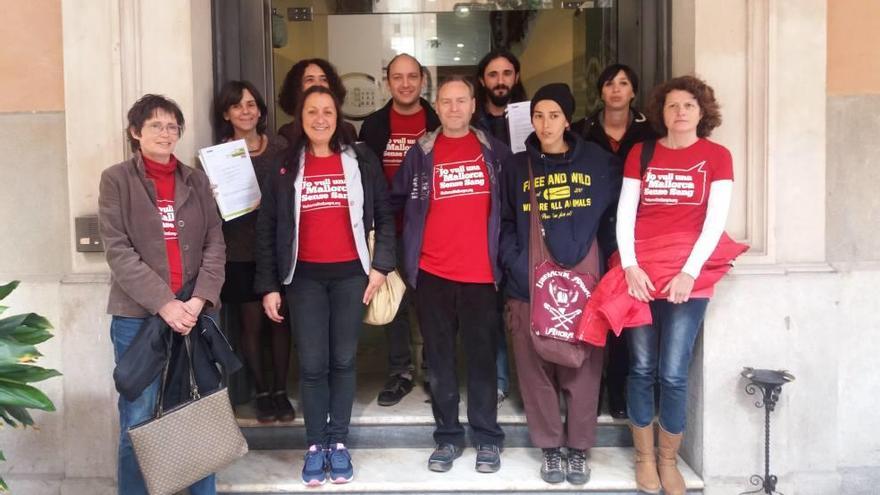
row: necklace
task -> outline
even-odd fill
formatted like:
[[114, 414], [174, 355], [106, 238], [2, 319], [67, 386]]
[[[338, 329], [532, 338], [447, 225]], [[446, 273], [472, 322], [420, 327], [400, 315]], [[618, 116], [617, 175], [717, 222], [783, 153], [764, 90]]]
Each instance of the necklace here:
[[250, 148], [252, 147], [248, 146], [248, 152], [251, 153], [257, 152], [263, 148], [263, 140], [264, 138], [261, 134], [259, 144], [254, 148]]

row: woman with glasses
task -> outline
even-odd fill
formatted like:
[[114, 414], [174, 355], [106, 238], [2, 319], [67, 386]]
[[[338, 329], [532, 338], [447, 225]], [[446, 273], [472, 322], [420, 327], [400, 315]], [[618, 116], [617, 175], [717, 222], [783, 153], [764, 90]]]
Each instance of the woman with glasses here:
[[[217, 306], [224, 279], [225, 247], [221, 224], [207, 176], [202, 171], [186, 166], [173, 154], [184, 127], [184, 117], [176, 103], [163, 96], [148, 94], [137, 101], [128, 112], [127, 133], [133, 157], [106, 169], [101, 176], [99, 198], [99, 224], [111, 275], [108, 311], [112, 316], [110, 332], [117, 363], [129, 347], [144, 321], [152, 315], [159, 315], [172, 330], [182, 335], [190, 334], [202, 310]], [[118, 404], [121, 430], [118, 457], [118, 494], [123, 495], [138, 495], [147, 493], [128, 433], [128, 428], [153, 417], [160, 382], [158, 378], [133, 402], [120, 397]], [[192, 495], [215, 494], [214, 476], [210, 475], [189, 487]], [[175, 298], [181, 287], [193, 284], [192, 296], [182, 300]]]
[[[255, 289], [263, 295], [263, 308], [270, 319], [279, 323], [283, 287], [295, 329], [300, 368], [301, 402], [308, 447], [302, 472], [302, 482], [309, 486], [321, 485], [329, 478], [334, 484], [352, 481], [354, 470], [346, 444], [356, 384], [355, 356], [366, 306], [395, 265], [395, 224], [388, 197], [386, 180], [379, 161], [365, 145], [352, 145], [350, 139], [340, 128], [341, 118], [339, 101], [331, 90], [315, 85], [305, 91], [295, 111], [294, 138], [284, 163], [267, 181], [257, 224], [256, 255], [257, 268]], [[371, 228], [375, 231], [375, 248], [371, 258], [366, 239]]]
[[[261, 306], [261, 296], [253, 291], [255, 269], [254, 246], [257, 211], [223, 223], [223, 230], [226, 246], [226, 282], [221, 293], [221, 301], [238, 306], [241, 349], [254, 381], [256, 418], [261, 424], [275, 421], [288, 422], [294, 419], [296, 413], [287, 395], [287, 379], [290, 356], [290, 328], [282, 324], [266, 321]], [[214, 102], [214, 123], [220, 142], [239, 140], [245, 141], [258, 182], [262, 184], [271, 171], [278, 168], [288, 143], [284, 138], [267, 133], [267, 107], [261, 95], [254, 85], [247, 81], [229, 81], [222, 87]], [[271, 345], [270, 360], [271, 382], [264, 376], [263, 355], [263, 328], [268, 322]]]

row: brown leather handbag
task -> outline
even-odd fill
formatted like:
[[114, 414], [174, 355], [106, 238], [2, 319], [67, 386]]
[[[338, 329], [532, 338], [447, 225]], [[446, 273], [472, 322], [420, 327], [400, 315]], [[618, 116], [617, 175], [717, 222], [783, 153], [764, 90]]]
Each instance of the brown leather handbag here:
[[530, 233], [529, 237], [530, 295], [530, 338], [535, 351], [543, 360], [567, 367], [579, 368], [589, 356], [592, 348], [577, 339], [575, 334], [584, 308], [592, 290], [598, 282], [599, 261], [598, 244], [594, 238], [587, 255], [573, 267], [565, 267], [554, 260], [546, 244], [535, 191], [532, 166], [530, 159], [528, 163], [530, 186]]

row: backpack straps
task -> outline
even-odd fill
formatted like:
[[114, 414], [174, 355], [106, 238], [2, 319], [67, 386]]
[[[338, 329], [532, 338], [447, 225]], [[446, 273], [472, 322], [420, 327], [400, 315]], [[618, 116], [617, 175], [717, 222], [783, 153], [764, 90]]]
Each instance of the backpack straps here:
[[649, 161], [652, 159], [654, 152], [656, 143], [656, 139], [651, 139], [643, 142], [642, 147], [640, 159], [640, 176], [643, 178], [647, 170]]

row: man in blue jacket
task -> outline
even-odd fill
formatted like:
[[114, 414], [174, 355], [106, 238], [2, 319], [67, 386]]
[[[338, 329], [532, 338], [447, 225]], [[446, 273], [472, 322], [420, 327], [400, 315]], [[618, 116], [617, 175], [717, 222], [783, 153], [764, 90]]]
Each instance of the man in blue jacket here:
[[500, 164], [510, 153], [504, 144], [469, 125], [475, 106], [473, 87], [466, 78], [455, 76], [441, 83], [438, 89], [436, 107], [441, 123], [440, 129], [425, 135], [408, 151], [392, 185], [392, 203], [397, 208], [404, 208], [403, 245], [403, 268], [408, 282], [415, 290], [416, 307], [428, 364], [435, 426], [434, 438], [437, 446], [428, 461], [429, 470], [447, 472], [464, 447], [465, 431], [459, 420], [459, 389], [456, 372], [456, 334], [460, 331], [466, 359], [468, 420], [477, 450], [476, 471], [495, 472], [500, 468], [500, 451], [504, 435], [497, 422], [495, 361], [500, 318], [497, 303], [497, 287], [502, 275], [497, 261], [500, 230]]

